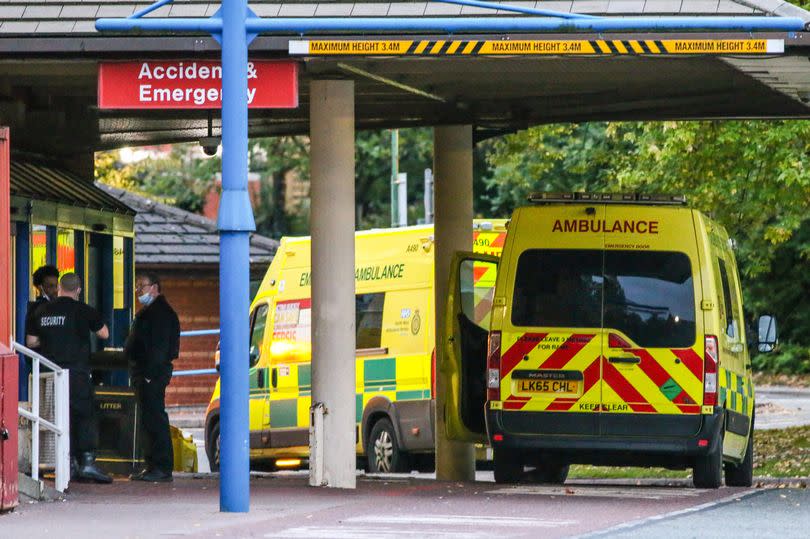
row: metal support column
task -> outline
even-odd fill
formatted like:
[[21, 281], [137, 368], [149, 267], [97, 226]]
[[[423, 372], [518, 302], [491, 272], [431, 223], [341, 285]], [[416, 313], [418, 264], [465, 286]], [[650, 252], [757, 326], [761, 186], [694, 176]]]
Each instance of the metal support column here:
[[248, 13], [246, 0], [232, 0], [221, 4], [222, 28], [222, 143], [222, 193], [218, 219], [218, 228], [220, 232], [220, 305], [221, 353], [220, 374], [221, 378], [220, 463], [220, 510], [226, 512], [247, 512], [249, 508], [249, 323], [249, 233], [256, 229], [247, 189], [248, 120], [247, 101], [247, 41], [245, 22]]
[[322, 454], [322, 460], [310, 465], [310, 485], [355, 489], [356, 479], [355, 425], [356, 421], [355, 352], [356, 347], [354, 265], [354, 194], [355, 168], [354, 145], [354, 82], [344, 80], [315, 80], [310, 85], [311, 190], [312, 330], [312, 402], [315, 411], [318, 404], [322, 404], [323, 422], [317, 421], [310, 442], [311, 449], [318, 449], [318, 444], [329, 443], [324, 451], [311, 451], [311, 455]]
[[[444, 363], [442, 341], [449, 274], [453, 253], [459, 250], [472, 251], [473, 192], [473, 151], [472, 129], [470, 125], [434, 127], [435, 258], [436, 352], [438, 366]], [[451, 441], [446, 438], [444, 416], [445, 396], [450, 387], [438, 368], [437, 373], [436, 418], [436, 473], [439, 480], [472, 481], [475, 477], [474, 450], [472, 444]]]

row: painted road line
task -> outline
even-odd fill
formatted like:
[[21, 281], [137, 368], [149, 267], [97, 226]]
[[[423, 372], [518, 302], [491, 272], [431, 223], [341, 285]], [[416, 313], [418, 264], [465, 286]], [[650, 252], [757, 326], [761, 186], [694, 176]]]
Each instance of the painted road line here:
[[612, 535], [621, 532], [629, 531], [648, 524], [706, 510], [712, 509], [720, 506], [735, 502], [752, 495], [765, 492], [765, 489], [751, 489], [713, 501], [687, 508], [657, 515], [624, 523], [605, 529], [578, 536], [577, 539], [593, 538]]
[[588, 486], [573, 485], [569, 486], [557, 486], [528, 485], [507, 487], [489, 491], [486, 494], [505, 495], [528, 495], [592, 497], [646, 499], [656, 500], [680, 498], [694, 498], [706, 492], [706, 490], [690, 488], [652, 488], [641, 486], [616, 487]]
[[474, 539], [491, 539], [494, 533], [509, 535], [509, 530], [547, 529], [566, 527], [579, 523], [574, 520], [558, 520], [521, 517], [483, 517], [479, 515], [431, 515], [393, 516], [367, 515], [347, 518], [332, 526], [307, 526], [290, 528], [264, 535], [269, 538], [325, 538], [346, 539], [351, 538], [410, 537], [437, 539], [460, 537]]
[[335, 526], [308, 526], [292, 528], [264, 535], [265, 538], [308, 539], [375, 539], [399, 537], [414, 537], [430, 539], [464, 538], [477, 539], [491, 539], [491, 533], [452, 530], [444, 531], [434, 530], [430, 531], [422, 530], [407, 530], [394, 526], [377, 526], [373, 527], [333, 525]]
[[371, 515], [348, 518], [345, 522], [360, 523], [411, 525], [447, 525], [455, 527], [460, 526], [480, 526], [529, 528], [533, 527], [550, 528], [568, 526], [576, 523], [578, 521], [568, 520], [540, 519], [525, 517], [488, 517], [477, 515], [443, 515], [399, 516], [384, 516]]
[[573, 39], [533, 40], [499, 39], [489, 40], [421, 40], [417, 39], [361, 40], [348, 39], [326, 40], [290, 40], [288, 46], [288, 53], [292, 56], [423, 56], [430, 57], [453, 56], [499, 56], [590, 55], [751, 55], [784, 54], [784, 39], [743, 39], [709, 39], [601, 40]]

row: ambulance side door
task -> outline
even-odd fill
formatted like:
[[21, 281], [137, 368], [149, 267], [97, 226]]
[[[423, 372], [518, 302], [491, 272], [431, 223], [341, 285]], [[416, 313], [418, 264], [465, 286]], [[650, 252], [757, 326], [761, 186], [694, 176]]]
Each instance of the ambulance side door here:
[[269, 420], [267, 416], [269, 397], [269, 372], [265, 350], [265, 332], [267, 325], [269, 307], [268, 303], [261, 303], [255, 306], [251, 317], [249, 355], [250, 366], [249, 375], [250, 398], [249, 405], [249, 422], [251, 431], [258, 431], [263, 429]]
[[462, 441], [482, 443], [486, 442], [485, 410], [486, 400], [486, 368], [487, 346], [495, 281], [494, 277], [499, 261], [499, 257], [467, 252], [457, 252], [451, 265], [443, 333], [440, 337], [441, 346], [440, 371], [447, 392], [444, 413], [446, 433], [449, 438]]

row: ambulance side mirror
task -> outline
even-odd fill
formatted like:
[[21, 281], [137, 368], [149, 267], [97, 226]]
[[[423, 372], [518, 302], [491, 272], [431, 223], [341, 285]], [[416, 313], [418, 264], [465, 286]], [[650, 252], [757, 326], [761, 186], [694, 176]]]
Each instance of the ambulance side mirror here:
[[778, 343], [778, 338], [777, 323], [775, 317], [771, 315], [764, 315], [759, 317], [758, 324], [758, 339], [757, 348], [760, 353], [768, 353], [774, 351]]

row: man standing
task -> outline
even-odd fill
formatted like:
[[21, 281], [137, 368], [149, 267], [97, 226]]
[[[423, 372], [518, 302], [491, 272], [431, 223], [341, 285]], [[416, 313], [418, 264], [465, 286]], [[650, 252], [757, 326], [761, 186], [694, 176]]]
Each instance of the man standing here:
[[110, 336], [99, 312], [78, 300], [81, 290], [81, 278], [74, 273], [65, 273], [58, 284], [58, 297], [40, 306], [33, 315], [31, 327], [27, 329], [26, 343], [31, 347], [40, 347], [40, 353], [63, 368], [69, 369], [70, 449], [72, 459], [76, 461], [76, 475], [78, 479], [103, 483], [111, 483], [112, 479], [95, 466], [95, 457], [98, 435], [90, 375], [90, 333], [94, 333], [101, 339], [106, 339]]
[[33, 285], [36, 289], [38, 294], [34, 302], [29, 302], [27, 307], [25, 327], [26, 335], [30, 334], [29, 330], [33, 324], [33, 319], [37, 309], [44, 304], [49, 302], [57, 297], [58, 290], [59, 272], [57, 268], [51, 265], [43, 265], [36, 270], [32, 276]]
[[139, 301], [143, 306], [136, 316], [129, 336], [125, 345], [125, 353], [130, 365], [133, 384], [136, 390], [141, 411], [143, 438], [143, 445], [146, 467], [141, 473], [133, 475], [132, 479], [154, 482], [172, 482], [173, 454], [168, 416], [165, 409], [165, 392], [172, 375], [172, 361], [179, 356], [179, 321], [175, 312], [162, 294], [158, 275], [147, 271], [136, 278], [136, 291]]

